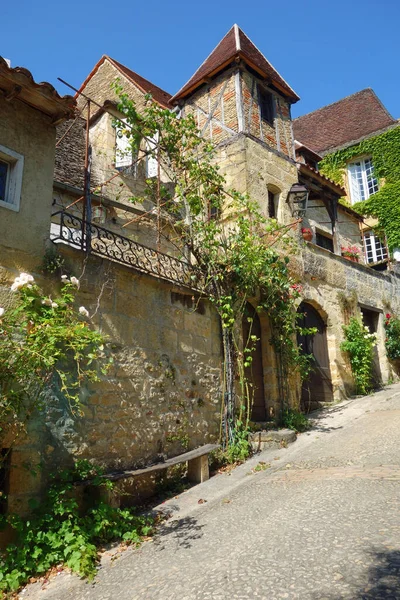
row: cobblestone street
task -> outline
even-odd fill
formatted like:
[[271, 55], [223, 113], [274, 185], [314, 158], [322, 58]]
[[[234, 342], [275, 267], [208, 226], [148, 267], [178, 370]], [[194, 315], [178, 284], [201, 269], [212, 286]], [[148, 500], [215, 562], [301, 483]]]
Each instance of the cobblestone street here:
[[[319, 600], [400, 598], [400, 385], [393, 385], [374, 395], [343, 403], [317, 416], [312, 431], [299, 436], [297, 441], [287, 448], [265, 451], [228, 474], [222, 474], [168, 502], [163, 506], [174, 514], [154, 539], [137, 550], [128, 550], [113, 560], [106, 554], [94, 584], [89, 584], [67, 574], [58, 575], [44, 590], [36, 583], [20, 597], [38, 600], [216, 600], [288, 599]], [[261, 460], [266, 470], [253, 470]]]

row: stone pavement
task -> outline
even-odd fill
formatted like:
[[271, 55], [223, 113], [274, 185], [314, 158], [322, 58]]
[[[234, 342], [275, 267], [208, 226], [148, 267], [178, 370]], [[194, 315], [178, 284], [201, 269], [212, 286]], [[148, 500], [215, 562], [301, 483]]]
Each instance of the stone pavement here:
[[[137, 550], [129, 549], [113, 561], [106, 554], [94, 584], [88, 584], [69, 574], [58, 575], [43, 591], [38, 583], [29, 587], [20, 598], [38, 600], [207, 600], [299, 599], [303, 600], [378, 599], [400, 599], [400, 385], [393, 385], [374, 395], [342, 403], [317, 416], [312, 432], [300, 435], [296, 443], [286, 448], [264, 451], [231, 473], [219, 475], [164, 504], [163, 509], [172, 512], [172, 517], [153, 540]], [[265, 462], [265, 470], [253, 471], [259, 461]]]

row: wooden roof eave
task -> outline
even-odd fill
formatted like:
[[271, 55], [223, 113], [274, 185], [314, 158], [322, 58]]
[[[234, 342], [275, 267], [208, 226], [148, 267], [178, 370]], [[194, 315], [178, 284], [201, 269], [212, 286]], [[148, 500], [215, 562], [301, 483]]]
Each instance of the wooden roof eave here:
[[237, 51], [226, 60], [200, 79], [185, 90], [171, 98], [171, 102], [175, 103], [185, 98], [198, 89], [201, 85], [209, 83], [210, 78], [214, 77], [226, 68], [231, 65], [231, 63], [237, 59], [243, 60], [249, 67], [259, 74], [262, 79], [267, 80], [279, 90], [285, 98], [290, 98], [292, 102], [297, 102], [299, 98], [293, 95], [289, 95], [287, 91], [277, 82], [273, 79], [248, 58], [246, 54], [240, 51]]

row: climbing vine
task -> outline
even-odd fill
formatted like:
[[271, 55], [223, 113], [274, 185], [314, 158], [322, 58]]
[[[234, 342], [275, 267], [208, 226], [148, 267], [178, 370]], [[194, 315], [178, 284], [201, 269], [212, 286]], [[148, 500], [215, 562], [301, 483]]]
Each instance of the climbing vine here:
[[376, 335], [369, 332], [368, 327], [363, 325], [361, 321], [355, 317], [351, 317], [349, 325], [343, 327], [345, 337], [345, 341], [341, 345], [341, 349], [347, 353], [349, 357], [350, 363], [356, 386], [356, 393], [361, 394], [367, 394], [372, 390], [373, 384], [373, 349], [377, 342]]
[[[193, 267], [193, 282], [214, 305], [220, 318], [223, 342], [223, 387], [221, 433], [226, 446], [238, 445], [241, 453], [247, 436], [251, 405], [251, 390], [244, 374], [245, 367], [251, 364], [256, 337], [250, 333], [249, 338], [242, 343], [241, 325], [248, 299], [256, 299], [257, 310], [266, 312], [270, 318], [273, 332], [271, 341], [278, 356], [281, 405], [281, 414], [288, 405], [290, 376], [296, 369], [305, 368], [305, 360], [296, 345], [295, 301], [299, 294], [298, 288], [288, 269], [290, 249], [293, 247], [289, 233], [291, 226], [281, 226], [273, 219], [265, 219], [257, 203], [235, 190], [227, 189], [225, 180], [215, 162], [215, 147], [200, 136], [193, 116], [183, 116], [162, 108], [152, 102], [150, 96], [141, 114], [117, 82], [115, 88], [120, 98], [119, 109], [124, 115], [124, 133], [130, 141], [130, 153], [140, 156], [140, 150], [158, 162], [158, 180], [147, 179], [146, 197], [152, 199], [156, 210], [169, 225], [164, 230], [158, 229], [159, 236], [163, 235], [181, 252], [182, 256], [189, 257]], [[162, 183], [162, 174], [172, 184], [173, 194]], [[141, 202], [143, 198], [133, 197], [132, 202]], [[278, 241], [280, 250], [275, 249]], [[239, 392], [236, 384], [239, 379]]]
[[344, 171], [348, 162], [353, 158], [365, 155], [371, 156], [375, 175], [381, 183], [380, 189], [367, 200], [351, 206], [362, 215], [376, 217], [379, 223], [378, 227], [385, 231], [389, 248], [392, 251], [400, 246], [400, 204], [398, 200], [400, 196], [400, 126], [374, 137], [364, 140], [357, 144], [330, 154], [323, 158], [319, 166], [322, 173], [343, 186], [344, 180]]
[[400, 359], [400, 319], [394, 315], [390, 313], [386, 313], [385, 318], [384, 324], [386, 337], [385, 340], [385, 346], [387, 354], [389, 360], [396, 360]]
[[56, 386], [68, 401], [72, 411], [77, 413], [81, 411], [80, 398], [80, 389], [86, 382], [98, 380], [101, 372], [106, 373], [109, 363], [104, 351], [105, 340], [101, 334], [90, 327], [88, 310], [83, 306], [76, 308], [75, 297], [80, 284], [76, 277], [62, 277], [59, 294], [50, 298], [36, 283], [32, 275], [22, 272], [11, 285], [11, 290], [15, 295], [12, 308], [0, 307], [0, 437], [8, 437], [8, 448], [22, 432], [37, 408], [42, 408], [44, 401], [43, 392], [50, 387]]

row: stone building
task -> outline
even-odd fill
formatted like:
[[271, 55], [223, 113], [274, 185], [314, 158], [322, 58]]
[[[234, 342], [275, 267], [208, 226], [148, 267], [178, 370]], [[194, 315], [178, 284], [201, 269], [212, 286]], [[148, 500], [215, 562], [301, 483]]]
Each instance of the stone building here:
[[[292, 260], [293, 268], [304, 285], [304, 299], [301, 309], [313, 322], [317, 320], [321, 339], [314, 344], [321, 354], [313, 381], [301, 395], [308, 397], [308, 405], [346, 396], [352, 389], [352, 378], [339, 346], [343, 338], [342, 326], [346, 319], [343, 298], [357, 295], [356, 310], [364, 310], [380, 334], [379, 354], [383, 379], [392, 373], [384, 352], [382, 314], [388, 302], [396, 303], [397, 277], [392, 273], [382, 276], [376, 274], [361, 263], [356, 264], [341, 256], [343, 247], [356, 247], [362, 255], [362, 230], [366, 227], [360, 216], [341, 201], [348, 191], [318, 172], [318, 164], [324, 149], [301, 133], [298, 127], [299, 119], [294, 121], [296, 134], [292, 134], [291, 104], [298, 101], [298, 96], [238, 26], [234, 25], [185, 85], [172, 97], [108, 56], [102, 58], [79, 90], [102, 107], [91, 118], [91, 140], [94, 155], [93, 171], [100, 182], [115, 176], [116, 186], [100, 186], [102, 201], [106, 207], [106, 227], [155, 248], [154, 207], [139, 200], [134, 205], [127, 200], [137, 191], [139, 198], [143, 178], [149, 175], [146, 161], [132, 172], [128, 160], [122, 175], [115, 163], [120, 144], [110, 108], [118, 99], [111, 85], [117, 78], [139, 107], [146, 101], [145, 93], [152, 93], [154, 100], [164, 107], [193, 114], [202, 134], [210, 138], [217, 146], [217, 160], [228, 184], [258, 200], [265, 215], [287, 225], [295, 220], [288, 199], [289, 190], [299, 181], [309, 189], [309, 201], [299, 232], [299, 252]], [[275, 359], [269, 342], [268, 315], [260, 315], [260, 363], [263, 369], [258, 369], [256, 386], [265, 409], [264, 415], [272, 415], [278, 401]], [[341, 136], [350, 135], [354, 140], [369, 132], [344, 126], [339, 134], [336, 126], [321, 120], [311, 128], [322, 138], [329, 135], [331, 147], [343, 142]], [[361, 99], [371, 113], [371, 129], [390, 127], [394, 124], [376, 99], [375, 105], [369, 93]], [[304, 243], [300, 229], [312, 229], [312, 240]], [[128, 227], [132, 212], [138, 215]], [[84, 112], [85, 98], [81, 96], [80, 102]], [[171, 250], [163, 239], [163, 250]], [[359, 107], [353, 109], [353, 122]], [[352, 102], [344, 111], [349, 115]], [[98, 135], [102, 127], [106, 134]]]
[[[367, 88], [347, 97], [294, 120], [293, 125], [295, 138], [319, 154], [321, 159], [338, 151], [349, 149], [358, 145], [362, 142], [380, 135], [398, 126], [398, 122], [389, 113], [371, 88]], [[379, 189], [383, 182], [379, 182], [374, 173], [373, 161], [371, 156], [363, 151], [360, 155], [354, 154], [347, 160], [347, 164], [341, 171], [341, 176], [346, 194], [344, 200], [348, 206], [367, 199]], [[377, 223], [372, 219], [367, 219], [362, 226], [363, 248], [363, 260], [378, 270], [383, 270], [387, 268], [389, 258], [384, 236], [384, 232], [373, 230]]]
[[[50, 83], [36, 83], [28, 69], [10, 67], [7, 61], [0, 57], [0, 306], [8, 310], [12, 305], [10, 286], [15, 277], [21, 272], [37, 272], [43, 259], [48, 241], [51, 221], [52, 189], [55, 149], [56, 125], [75, 115], [76, 101], [70, 96], [61, 97]], [[15, 509], [18, 499], [40, 487], [40, 478], [35, 478], [30, 470], [22, 468], [27, 462], [40, 463], [40, 433], [33, 423], [24, 442], [15, 446], [11, 455], [7, 455], [7, 473], [0, 460], [0, 491], [9, 493], [9, 509]], [[4, 456], [13, 439], [13, 434], [1, 423], [0, 456]], [[4, 509], [0, 496], [0, 512]]]
[[[352, 208], [340, 204], [347, 191], [317, 171], [321, 151], [292, 131], [291, 106], [299, 97], [238, 26], [234, 25], [186, 84], [173, 97], [112, 58], [104, 55], [83, 83], [77, 98], [80, 114], [72, 121], [58, 126], [52, 202], [43, 202], [43, 244], [46, 235], [63, 258], [66, 272], [80, 277], [82, 302], [88, 308], [94, 325], [109, 336], [116, 364], [106, 379], [85, 391], [83, 418], [70, 416], [59, 397], [50, 401], [36, 451], [50, 467], [84, 457], [100, 463], [108, 469], [124, 469], [147, 464], [161, 456], [172, 456], [218, 438], [220, 423], [221, 377], [221, 334], [218, 318], [210, 303], [199, 295], [190, 278], [189, 263], [170, 241], [168, 215], [162, 213], [158, 224], [156, 203], [142, 196], [145, 179], [158, 176], [150, 143], [142, 145], [136, 156], [130, 156], [113, 83], [118, 82], [141, 110], [149, 93], [162, 108], [193, 114], [201, 132], [216, 144], [216, 159], [229, 185], [257, 200], [265, 216], [296, 230], [297, 250], [291, 257], [291, 268], [304, 288], [298, 310], [305, 325], [318, 328], [313, 340], [298, 339], [316, 357], [315, 370], [302, 387], [294, 382], [288, 402], [308, 410], [320, 404], [346, 397], [355, 391], [350, 368], [340, 348], [343, 337], [342, 327], [351, 314], [363, 314], [365, 321], [379, 336], [376, 367], [377, 384], [394, 375], [385, 355], [382, 313], [390, 307], [399, 310], [399, 277], [391, 271], [378, 273], [365, 264], [352, 262], [341, 255], [341, 247], [350, 243], [362, 248], [362, 220]], [[255, 328], [259, 337], [252, 376], [256, 392], [253, 420], [263, 422], [274, 417], [280, 402], [276, 358], [270, 342], [271, 334], [268, 314], [256, 314]], [[85, 176], [84, 166], [89, 146], [91, 150], [90, 190], [92, 217], [89, 225], [82, 220]], [[302, 224], [289, 198], [294, 185], [306, 186], [309, 198], [302, 211]], [[35, 269], [29, 257], [18, 268]], [[311, 240], [304, 241], [301, 229], [311, 230]], [[13, 502], [24, 499], [15, 492]], [[160, 172], [166, 186], [169, 179]]]

